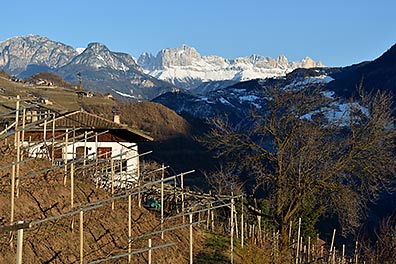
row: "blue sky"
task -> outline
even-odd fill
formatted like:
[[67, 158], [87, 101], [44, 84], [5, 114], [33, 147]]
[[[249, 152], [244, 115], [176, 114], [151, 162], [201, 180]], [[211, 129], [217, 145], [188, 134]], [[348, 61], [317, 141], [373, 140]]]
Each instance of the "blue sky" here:
[[343, 66], [374, 59], [396, 43], [396, 0], [334, 0], [330, 1], [292, 0], [195, 0], [113, 0], [109, 1], [73, 0], [63, 1], [31, 0], [21, 1], [15, 0], [2, 3], [0, 9], [1, 28], [0, 33], [0, 41], [15, 36], [37, 34], [76, 47], [85, 47], [91, 42], [101, 42], [114, 51], [125, 52], [137, 57], [143, 52], [157, 53], [160, 49], [179, 46], [185, 44], [195, 47], [203, 55], [218, 55], [228, 58], [233, 58], [255, 54], [273, 57], [283, 54], [291, 60], [300, 60], [307, 55], [329, 66]]

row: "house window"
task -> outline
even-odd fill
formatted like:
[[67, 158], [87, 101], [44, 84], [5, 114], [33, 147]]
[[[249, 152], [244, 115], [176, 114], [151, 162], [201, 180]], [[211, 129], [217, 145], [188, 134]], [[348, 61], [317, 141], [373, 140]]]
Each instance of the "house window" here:
[[61, 159], [62, 157], [62, 148], [58, 148], [60, 147], [54, 149], [54, 159]]
[[53, 158], [56, 159], [62, 159], [62, 151], [63, 151], [61, 147], [57, 147], [53, 148], [50, 144], [48, 147], [48, 152], [51, 157], [52, 155], [52, 151], [54, 155]]
[[124, 172], [126, 172], [128, 168], [127, 167], [127, 160], [114, 160], [114, 167], [115, 173], [120, 173], [122, 168], [123, 173]]
[[112, 148], [110, 147], [99, 147], [98, 146], [97, 151], [98, 158], [107, 159], [105, 158], [110, 158], [111, 156]]
[[87, 148], [83, 146], [78, 146], [80, 147], [76, 147], [76, 158], [83, 158], [84, 156], [84, 152], [85, 150], [85, 155], [88, 155], [88, 148]]

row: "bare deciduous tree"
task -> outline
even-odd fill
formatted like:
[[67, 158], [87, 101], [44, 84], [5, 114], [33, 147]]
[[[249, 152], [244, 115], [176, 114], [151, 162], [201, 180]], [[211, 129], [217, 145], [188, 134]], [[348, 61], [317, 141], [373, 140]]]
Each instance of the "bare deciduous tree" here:
[[204, 176], [209, 184], [214, 190], [216, 194], [225, 195], [225, 194], [229, 195], [232, 193], [237, 195], [242, 194], [243, 190], [243, 184], [240, 179], [235, 164], [229, 164], [226, 166], [220, 165], [220, 167], [216, 170], [210, 173], [204, 172]]
[[[344, 232], [356, 228], [359, 224], [367, 201], [376, 199], [380, 191], [387, 187], [393, 178], [395, 165], [394, 157], [395, 139], [394, 118], [391, 111], [392, 99], [389, 95], [380, 93], [373, 95], [361, 94], [357, 101], [346, 103], [340, 106], [335, 104], [318, 89], [308, 87], [300, 90], [270, 89], [265, 90], [267, 101], [265, 114], [252, 114], [252, 127], [246, 129], [236, 128], [220, 118], [213, 121], [213, 128], [207, 136], [207, 146], [211, 149], [217, 151], [218, 155], [235, 160], [255, 177], [257, 182], [255, 190], [262, 190], [269, 205], [269, 218], [280, 231], [280, 240], [283, 251], [288, 247], [288, 227], [291, 220], [295, 222], [298, 217], [316, 216], [316, 219], [311, 219], [313, 225], [318, 216], [330, 211], [337, 215]], [[344, 108], [341, 114], [330, 108]]]

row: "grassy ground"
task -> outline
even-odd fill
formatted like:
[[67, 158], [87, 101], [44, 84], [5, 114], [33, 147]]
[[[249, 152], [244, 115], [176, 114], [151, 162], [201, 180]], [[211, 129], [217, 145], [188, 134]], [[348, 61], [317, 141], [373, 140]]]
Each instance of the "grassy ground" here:
[[230, 247], [230, 238], [223, 235], [213, 233], [205, 232], [206, 239], [206, 243], [203, 249], [196, 257], [194, 263], [202, 264], [211, 263], [230, 263], [230, 257], [229, 253]]

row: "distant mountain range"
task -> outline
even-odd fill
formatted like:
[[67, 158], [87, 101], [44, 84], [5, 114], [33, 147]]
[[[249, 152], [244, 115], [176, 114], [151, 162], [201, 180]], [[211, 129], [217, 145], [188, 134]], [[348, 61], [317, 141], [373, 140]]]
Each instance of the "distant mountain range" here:
[[83, 83], [85, 89], [107, 93], [112, 93], [120, 98], [133, 99], [148, 99], [153, 98], [165, 92], [171, 91], [176, 88], [168, 82], [159, 80], [149, 75], [144, 73], [141, 67], [137, 65], [133, 57], [125, 53], [112, 52], [105, 45], [98, 43], [90, 43], [86, 49], [81, 50], [77, 50], [67, 45], [50, 40], [47, 38], [35, 35], [30, 35], [21, 37], [15, 37], [0, 43], [0, 68], [11, 74], [24, 78], [36, 73], [46, 71], [57, 73], [67, 81], [75, 84], [79, 83], [77, 74], [80, 73]]
[[[163, 49], [155, 56], [145, 53], [140, 56], [137, 63], [149, 74], [159, 79], [167, 81], [179, 87], [191, 90], [199, 87], [204, 83], [216, 81], [231, 81], [236, 82], [254, 79], [262, 79], [270, 77], [283, 76], [287, 73], [297, 68], [304, 68], [323, 67], [322, 62], [316, 62], [308, 57], [299, 62], [290, 62], [283, 54], [277, 58], [264, 57], [259, 55], [253, 55], [249, 57], [242, 57], [234, 59], [228, 59], [218, 56], [202, 56], [193, 48], [186, 45], [177, 48]], [[218, 84], [216, 88], [220, 88]], [[229, 86], [229, 83], [224, 84]]]
[[374, 60], [342, 68], [328, 68], [297, 69], [281, 77], [273, 78], [251, 80], [237, 83], [232, 85], [207, 92], [203, 95], [179, 92], [180, 93], [166, 93], [154, 99], [153, 101], [160, 103], [172, 109], [186, 118], [190, 118], [209, 119], [218, 116], [227, 116], [230, 121], [235, 124], [240, 124], [246, 121], [246, 117], [252, 109], [260, 113], [264, 113], [267, 99], [262, 91], [270, 87], [281, 89], [300, 89], [301, 87], [312, 86], [319, 87], [323, 92], [323, 96], [330, 97], [337, 101], [330, 106], [323, 106], [329, 108], [329, 119], [332, 116], [340, 116], [344, 115], [345, 105], [350, 98], [358, 95], [358, 87], [362, 86], [366, 91], [373, 92], [377, 90], [387, 91], [393, 94], [396, 92], [396, 44], [379, 57]]
[[182, 89], [203, 93], [245, 80], [278, 76], [282, 76], [296, 68], [303, 67], [316, 67], [323, 65], [307, 57], [300, 62], [289, 62], [285, 56], [281, 56], [275, 59], [254, 55], [230, 60], [217, 56], [202, 56], [193, 48], [184, 45], [175, 49], [163, 49], [155, 56], [145, 53], [140, 56], [137, 62], [129, 54], [110, 51], [106, 46], [100, 43], [91, 43], [84, 49], [75, 49], [68, 45], [51, 40], [45, 37], [34, 35], [29, 35], [7, 39], [0, 43], [0, 68], [13, 75], [24, 78], [36, 73], [46, 71], [57, 73], [67, 81], [78, 84], [77, 74], [80, 73], [85, 88], [105, 93], [109, 92], [121, 98], [143, 100], [151, 99], [167, 92]]

